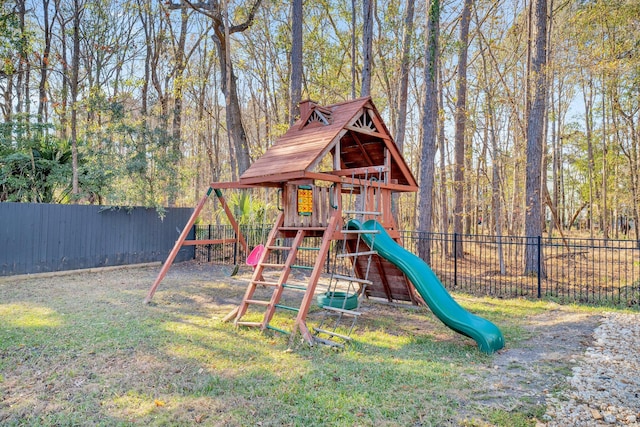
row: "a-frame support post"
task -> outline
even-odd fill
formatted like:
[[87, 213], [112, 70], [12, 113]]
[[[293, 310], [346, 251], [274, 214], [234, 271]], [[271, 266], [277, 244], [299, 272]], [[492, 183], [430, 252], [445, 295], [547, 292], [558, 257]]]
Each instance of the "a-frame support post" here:
[[208, 190], [198, 203], [175, 244], [164, 263], [155, 281], [149, 291], [144, 301], [145, 305], [149, 303], [153, 297], [159, 285], [166, 275], [179, 251], [183, 245], [192, 227], [199, 215], [212, 191], [215, 191], [216, 195], [220, 201], [231, 224], [235, 231], [239, 243], [243, 245], [244, 249], [248, 254], [248, 247], [246, 241], [240, 231], [239, 226], [225, 200], [220, 190], [214, 188], [210, 186]]
[[206, 201], [214, 189], [210, 187], [204, 196], [203, 196], [194, 210], [187, 223], [183, 229], [179, 237], [164, 263], [155, 281], [149, 291], [144, 301], [145, 305], [149, 303], [153, 297], [159, 285], [166, 275], [176, 257], [197, 217], [198, 217]]

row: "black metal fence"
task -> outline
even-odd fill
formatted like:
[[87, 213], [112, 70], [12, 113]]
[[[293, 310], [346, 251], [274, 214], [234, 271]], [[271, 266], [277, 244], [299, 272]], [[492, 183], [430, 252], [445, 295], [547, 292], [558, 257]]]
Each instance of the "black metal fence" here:
[[[640, 252], [635, 241], [625, 240], [570, 238], [532, 238], [512, 236], [465, 235], [432, 233], [427, 236], [416, 232], [403, 232], [405, 248], [415, 253], [419, 239], [429, 239], [431, 243], [431, 266], [448, 289], [461, 291], [473, 294], [508, 298], [513, 297], [552, 298], [564, 303], [583, 303], [640, 306]], [[540, 270], [528, 275], [524, 274], [524, 253], [527, 245], [536, 245], [540, 256], [538, 266]], [[462, 245], [464, 255], [460, 257], [456, 255], [456, 245]]]
[[[121, 208], [91, 205], [69, 205], [1, 202], [0, 207], [0, 276], [69, 270], [150, 262], [165, 260], [193, 210], [188, 208], [167, 208], [162, 219], [156, 210], [139, 207]], [[182, 247], [175, 261], [194, 259], [194, 247]]]
[[[582, 303], [640, 307], [640, 251], [635, 240], [624, 240], [573, 238], [530, 238], [514, 236], [465, 235], [415, 232], [405, 231], [401, 235], [405, 248], [417, 254], [418, 241], [425, 238], [430, 242], [431, 252], [430, 265], [447, 289], [478, 295], [484, 295], [502, 298], [526, 297], [531, 298], [548, 298], [563, 303]], [[196, 248], [196, 260], [225, 264], [244, 263], [247, 254], [232, 245], [205, 245]], [[543, 274], [524, 275], [524, 253], [526, 245], [537, 245], [541, 255], [539, 265]], [[229, 226], [198, 226], [196, 232], [199, 238], [234, 238], [234, 232]], [[242, 229], [250, 248], [264, 242], [269, 230], [258, 227], [247, 227]], [[303, 265], [313, 265], [315, 254], [306, 251], [298, 262]], [[457, 245], [462, 245], [464, 256], [457, 256]], [[332, 266], [329, 256], [326, 271], [330, 273]]]

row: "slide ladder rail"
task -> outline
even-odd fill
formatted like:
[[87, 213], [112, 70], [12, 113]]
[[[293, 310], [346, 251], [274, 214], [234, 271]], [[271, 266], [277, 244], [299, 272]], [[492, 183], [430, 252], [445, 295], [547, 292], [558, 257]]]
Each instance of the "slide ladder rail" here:
[[463, 308], [454, 300], [428, 265], [420, 258], [402, 247], [388, 235], [382, 225], [373, 220], [362, 223], [356, 220], [351, 220], [347, 225], [349, 229], [362, 230], [378, 230], [379, 234], [374, 241], [364, 233], [363, 238], [370, 247], [378, 251], [378, 255], [386, 259], [398, 267], [409, 279], [435, 315], [447, 326], [457, 332], [475, 340], [482, 352], [489, 354], [499, 350], [504, 347], [504, 338], [499, 328], [490, 321], [470, 313]]

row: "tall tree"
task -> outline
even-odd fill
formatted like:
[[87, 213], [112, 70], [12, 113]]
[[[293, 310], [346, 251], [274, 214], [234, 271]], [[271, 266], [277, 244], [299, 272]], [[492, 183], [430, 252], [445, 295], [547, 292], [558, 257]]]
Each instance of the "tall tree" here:
[[400, 80], [397, 109], [398, 110], [395, 128], [395, 141], [401, 154], [404, 146], [406, 123], [408, 86], [409, 79], [411, 52], [411, 43], [413, 36], [413, 25], [415, 4], [415, 0], [407, 0], [404, 22], [403, 32], [402, 47], [400, 70]]
[[301, 100], [303, 69], [303, 0], [293, 0], [291, 10], [292, 39], [291, 48], [291, 67], [290, 90], [289, 124], [293, 125], [295, 119], [299, 114], [299, 104]]
[[69, 85], [71, 98], [71, 138], [72, 160], [72, 193], [76, 201], [79, 194], [78, 152], [78, 111], [79, 107], [78, 102], [79, 87], [80, 49], [80, 43], [81, 39], [80, 28], [81, 19], [84, 12], [84, 4], [77, 0], [73, 0], [72, 19], [73, 32], [72, 35], [72, 56], [70, 81]]
[[356, 26], [357, 25], [356, 18], [356, 4], [357, 0], [351, 0], [351, 98], [354, 99], [356, 98], [356, 81], [357, 75], [356, 70], [357, 60], [356, 56], [357, 46], [357, 39], [356, 35], [357, 31]]
[[363, 0], [363, 54], [362, 77], [360, 96], [362, 97], [371, 95], [372, 60], [373, 32], [373, 26], [374, 0]]
[[529, 71], [529, 87], [531, 91], [531, 107], [528, 111], [527, 124], [527, 157], [525, 187], [526, 210], [525, 215], [525, 234], [528, 240], [525, 249], [525, 257], [524, 274], [538, 274], [544, 277], [544, 269], [538, 260], [542, 260], [542, 248], [538, 246], [536, 240], [542, 233], [542, 152], [544, 133], [544, 119], [546, 112], [547, 82], [546, 68], [547, 58], [547, 0], [534, 0], [535, 37], [531, 46], [531, 67]]
[[[404, 20], [403, 31], [402, 48], [398, 94], [397, 111], [395, 127], [395, 142], [400, 153], [403, 153], [406, 130], [407, 114], [407, 102], [409, 81], [411, 50], [411, 43], [413, 36], [413, 27], [415, 4], [415, 0], [407, 0]], [[398, 213], [398, 208], [399, 194], [394, 194], [392, 200], [392, 212], [397, 219]]]
[[50, 0], [42, 0], [43, 18], [43, 26], [44, 44], [42, 53], [40, 59], [40, 71], [39, 94], [38, 108], [37, 117], [38, 123], [45, 123], [47, 119], [46, 115], [47, 111], [46, 107], [48, 103], [47, 90], [48, 75], [50, 59], [51, 46], [53, 23], [55, 15], [50, 19], [49, 16], [49, 8]]
[[231, 59], [230, 44], [230, 35], [245, 31], [251, 26], [262, 0], [253, 0], [244, 17], [244, 21], [239, 24], [232, 24], [229, 18], [227, 1], [210, 0], [198, 2], [188, 2], [182, 0], [178, 3], [171, 3], [170, 7], [175, 8], [192, 7], [209, 17], [212, 21], [214, 30], [213, 39], [216, 44], [221, 73], [221, 85], [226, 101], [226, 111], [227, 131], [234, 150], [239, 174], [243, 173], [250, 165], [249, 147], [244, 126], [242, 122], [242, 113], [238, 96], [237, 79]]
[[[437, 138], [438, 100], [438, 68], [440, 11], [440, 0], [427, 0], [427, 7], [428, 13], [426, 31], [425, 67], [424, 73], [425, 87], [425, 95], [423, 105], [422, 127], [423, 131], [419, 177], [420, 188], [418, 194], [418, 231], [429, 233], [432, 229], [433, 207], [433, 188], [435, 169], [435, 158]], [[430, 244], [429, 239], [420, 239], [418, 247], [418, 255], [429, 264], [430, 262]]]
[[[454, 210], [454, 233], [463, 234], [464, 205], [465, 153], [466, 120], [467, 114], [466, 106], [467, 86], [467, 63], [469, 36], [468, 38], [472, 0], [465, 0], [463, 6], [460, 22], [460, 33], [458, 57], [458, 71], [456, 87], [455, 134], [454, 155], [455, 162], [454, 169], [454, 193], [455, 197]], [[456, 255], [460, 258], [464, 257], [464, 252], [462, 242], [459, 242], [456, 246]]]
[[31, 69], [29, 59], [29, 36], [26, 24], [26, 0], [16, 0], [16, 13], [18, 17], [20, 36], [18, 47], [18, 58], [16, 70], [16, 75], [17, 79], [16, 86], [16, 94], [17, 98], [16, 109], [16, 113], [29, 113], [29, 95], [30, 91], [29, 82]]

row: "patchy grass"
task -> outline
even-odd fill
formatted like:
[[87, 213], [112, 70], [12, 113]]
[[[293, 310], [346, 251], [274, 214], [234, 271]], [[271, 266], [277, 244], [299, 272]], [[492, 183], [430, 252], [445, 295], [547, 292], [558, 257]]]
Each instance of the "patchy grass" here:
[[[187, 264], [173, 267], [150, 306], [141, 303], [158, 270], [153, 268], [119, 270], [100, 273], [80, 273], [49, 278], [3, 279], [0, 283], [0, 424], [10, 426], [94, 425], [98, 426], [175, 425], [345, 425], [395, 426], [400, 425], [534, 425], [545, 409], [525, 402], [509, 411], [487, 405], [479, 391], [479, 376], [491, 371], [493, 357], [480, 353], [474, 342], [449, 330], [425, 308], [402, 308], [372, 304], [357, 327], [355, 342], [341, 352], [322, 346], [310, 347], [298, 341], [289, 349], [287, 337], [250, 329], [237, 329], [220, 319], [238, 303], [246, 285], [246, 277], [228, 278], [220, 268]], [[531, 335], [525, 327], [528, 318], [542, 314], [548, 307], [548, 303], [457, 296], [458, 301], [470, 310], [500, 325], [509, 347], [516, 347]]]

